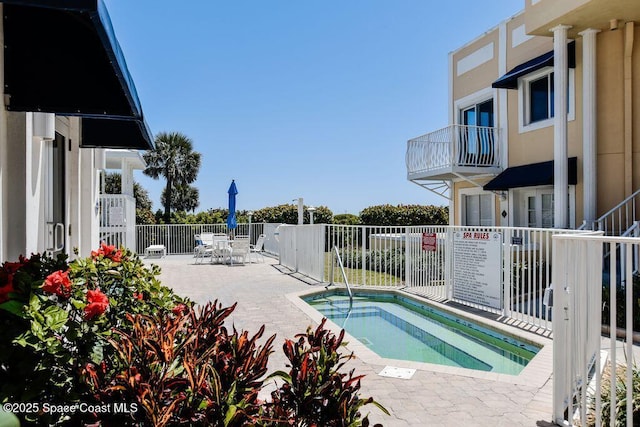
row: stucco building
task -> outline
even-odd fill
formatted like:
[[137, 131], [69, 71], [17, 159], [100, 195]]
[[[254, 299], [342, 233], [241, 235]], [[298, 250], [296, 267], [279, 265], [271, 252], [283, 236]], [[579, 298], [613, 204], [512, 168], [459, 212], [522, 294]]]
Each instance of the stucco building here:
[[585, 223], [590, 227], [592, 222], [628, 198], [630, 208], [623, 221], [629, 225], [635, 220], [633, 195], [640, 187], [640, 34], [640, 4], [632, 0], [526, 0], [524, 10], [449, 54], [449, 106], [449, 127], [409, 140], [406, 153], [408, 180], [450, 199], [451, 224], [576, 228]]

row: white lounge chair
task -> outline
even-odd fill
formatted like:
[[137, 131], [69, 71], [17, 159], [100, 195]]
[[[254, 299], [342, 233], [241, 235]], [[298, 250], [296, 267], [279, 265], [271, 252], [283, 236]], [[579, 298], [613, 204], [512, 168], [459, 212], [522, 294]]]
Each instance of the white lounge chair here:
[[265, 234], [260, 234], [255, 244], [256, 245], [250, 245], [250, 254], [253, 255], [253, 254], [260, 255], [262, 258], [262, 262], [264, 262], [263, 248], [266, 236]]
[[248, 237], [242, 236], [237, 236], [233, 241], [231, 249], [231, 265], [233, 265], [233, 260], [235, 257], [238, 262], [242, 258], [242, 264], [246, 264], [246, 260], [250, 253], [250, 242]]

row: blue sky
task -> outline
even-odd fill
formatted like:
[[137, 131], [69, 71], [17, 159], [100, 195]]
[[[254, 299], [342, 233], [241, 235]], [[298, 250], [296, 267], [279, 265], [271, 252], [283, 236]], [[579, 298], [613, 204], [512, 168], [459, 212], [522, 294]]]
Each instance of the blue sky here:
[[[406, 180], [405, 153], [407, 139], [447, 126], [448, 54], [524, 8], [524, 0], [448, 0], [201, 0], [178, 1], [156, 0], [105, 0], [113, 25], [141, 99], [145, 116], [153, 133], [178, 130], [191, 138], [203, 161], [196, 185], [200, 192], [200, 206], [197, 211], [226, 206], [229, 183], [235, 178], [238, 188], [238, 209], [253, 210], [286, 203], [303, 196], [306, 205], [327, 206], [335, 213], [359, 213], [364, 207], [381, 204], [447, 204], [445, 200]], [[155, 181], [136, 171], [135, 179], [149, 191], [155, 210], [159, 208], [164, 180]]]

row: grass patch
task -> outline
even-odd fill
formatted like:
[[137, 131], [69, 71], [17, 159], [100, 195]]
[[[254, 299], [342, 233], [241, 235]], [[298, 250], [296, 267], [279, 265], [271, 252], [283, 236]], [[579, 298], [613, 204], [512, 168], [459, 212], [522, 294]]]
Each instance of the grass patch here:
[[[380, 272], [369, 270], [364, 270], [361, 268], [344, 268], [349, 284], [356, 285], [364, 285], [362, 284], [380, 286], [398, 286], [404, 284], [404, 280], [398, 277], [388, 273]], [[325, 268], [324, 277], [326, 282], [331, 282], [331, 265], [333, 252], [325, 252]], [[341, 272], [336, 260], [335, 262], [333, 276], [333, 283], [345, 283]]]

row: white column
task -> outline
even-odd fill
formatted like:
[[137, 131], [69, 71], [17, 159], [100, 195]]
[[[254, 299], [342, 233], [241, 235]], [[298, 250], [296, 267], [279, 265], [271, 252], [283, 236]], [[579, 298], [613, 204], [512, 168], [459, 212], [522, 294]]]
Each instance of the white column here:
[[301, 225], [304, 223], [304, 215], [303, 217], [304, 207], [303, 198], [301, 197], [297, 199], [298, 203], [298, 224]]
[[133, 168], [129, 160], [123, 157], [121, 164], [121, 194], [130, 196], [134, 196], [133, 181]]
[[569, 204], [568, 193], [568, 166], [567, 113], [568, 70], [567, 31], [571, 26], [559, 25], [551, 29], [554, 35], [554, 155], [554, 227], [559, 228], [568, 228], [568, 208]]
[[588, 29], [579, 33], [583, 39], [583, 120], [583, 218], [589, 225], [596, 219], [597, 211], [597, 150], [596, 81], [596, 34], [600, 31], [596, 29]]

